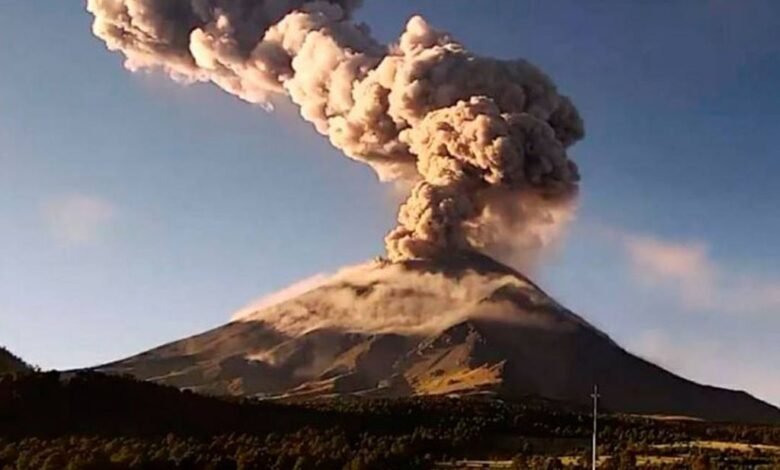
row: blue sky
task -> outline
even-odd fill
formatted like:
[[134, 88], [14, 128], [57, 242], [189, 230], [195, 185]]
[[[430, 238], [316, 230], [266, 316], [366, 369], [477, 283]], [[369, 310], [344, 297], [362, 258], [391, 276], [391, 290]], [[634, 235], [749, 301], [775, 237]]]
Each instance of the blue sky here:
[[[0, 7], [0, 314], [0, 342], [41, 367], [70, 368], [108, 361], [224, 323], [243, 304], [314, 273], [331, 271], [382, 253], [382, 238], [394, 221], [394, 198], [369, 169], [342, 156], [287, 106], [269, 114], [207, 85], [180, 86], [157, 74], [130, 74], [90, 31], [91, 19], [79, 2], [4, 1]], [[544, 288], [632, 350], [700, 381], [744, 389], [780, 405], [780, 214], [780, 161], [776, 138], [780, 131], [780, 4], [770, 1], [622, 2], [540, 1], [450, 2], [368, 0], [359, 15], [382, 41], [394, 41], [409, 16], [418, 12], [478, 53], [505, 58], [524, 57], [541, 66], [576, 103], [586, 122], [587, 137], [571, 150], [583, 173], [581, 207], [561, 253], [536, 275]]]

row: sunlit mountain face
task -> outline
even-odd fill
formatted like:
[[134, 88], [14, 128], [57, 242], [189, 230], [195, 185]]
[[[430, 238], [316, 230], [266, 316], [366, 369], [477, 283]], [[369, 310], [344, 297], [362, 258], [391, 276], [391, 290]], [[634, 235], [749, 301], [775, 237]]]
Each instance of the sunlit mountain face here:
[[615, 411], [689, 416], [714, 420], [780, 422], [779, 410], [744, 393], [693, 383], [629, 353], [581, 317], [567, 310], [521, 274], [485, 256], [466, 253], [443, 260], [408, 261], [397, 263], [378, 261], [346, 268], [303, 293], [273, 305], [242, 311], [230, 324], [97, 368], [108, 373], [128, 374], [146, 380], [207, 393], [282, 399], [326, 398], [335, 396], [380, 397], [423, 395], [491, 395], [505, 399], [518, 399], [531, 395], [574, 403], [586, 403], [595, 383], [600, 387], [604, 406]]

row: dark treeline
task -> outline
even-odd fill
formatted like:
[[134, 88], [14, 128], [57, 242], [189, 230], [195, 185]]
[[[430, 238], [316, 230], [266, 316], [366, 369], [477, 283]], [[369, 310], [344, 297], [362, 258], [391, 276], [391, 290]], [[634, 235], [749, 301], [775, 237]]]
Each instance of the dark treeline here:
[[[519, 468], [556, 467], [555, 451], [539, 444], [549, 441], [569, 443], [564, 452], [585, 455], [592, 424], [589, 412], [537, 399], [514, 403], [489, 398], [453, 399], [442, 397], [394, 399], [336, 399], [331, 401], [290, 404], [209, 397], [125, 378], [86, 372], [63, 376], [57, 373], [28, 373], [0, 377], [0, 470], [82, 469], [299, 469], [428, 468], [437, 461], [465, 458], [517, 458]], [[671, 444], [699, 440], [737, 441], [758, 444], [780, 444], [780, 427], [718, 424], [689, 421], [664, 421], [608, 414], [601, 419], [601, 452], [618, 456], [612, 462], [631, 469], [632, 455], [658, 444]], [[759, 456], [758, 462], [772, 462], [771, 458]]]
[[174, 468], [181, 469], [352, 468], [425, 468], [436, 458], [443, 456], [477, 436], [478, 423], [473, 419], [451, 415], [447, 409], [419, 407], [414, 411], [399, 403], [395, 409], [371, 413], [348, 405], [322, 407], [215, 398], [125, 378], [84, 372], [64, 378], [57, 373], [44, 373], [9, 375], [0, 378], [0, 469], [99, 469]]
[[28, 364], [4, 347], [0, 345], [0, 374], [10, 373], [14, 373], [27, 370], [31, 368]]

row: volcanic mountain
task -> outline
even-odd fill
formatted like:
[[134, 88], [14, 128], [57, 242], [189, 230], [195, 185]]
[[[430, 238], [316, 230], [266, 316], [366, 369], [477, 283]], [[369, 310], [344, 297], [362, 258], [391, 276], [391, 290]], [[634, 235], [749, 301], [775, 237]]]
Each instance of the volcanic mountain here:
[[325, 398], [337, 395], [380, 397], [438, 394], [454, 395], [489, 394], [511, 399], [532, 395], [579, 404], [587, 403], [594, 384], [598, 384], [604, 407], [619, 412], [687, 416], [711, 420], [780, 423], [780, 410], [744, 393], [691, 382], [627, 352], [602, 332], [556, 302], [521, 274], [485, 256], [465, 254], [444, 260], [394, 263], [377, 261], [344, 270], [302, 294], [267, 307], [249, 309], [224, 326], [97, 368], [104, 372], [131, 375], [141, 379], [212, 394], [284, 398]]

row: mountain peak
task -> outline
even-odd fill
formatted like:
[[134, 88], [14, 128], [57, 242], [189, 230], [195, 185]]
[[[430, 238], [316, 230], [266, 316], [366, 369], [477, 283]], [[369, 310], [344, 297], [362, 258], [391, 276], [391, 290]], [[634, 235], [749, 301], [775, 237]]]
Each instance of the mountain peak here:
[[436, 260], [410, 260], [394, 263], [381, 260], [345, 268], [319, 282], [304, 292], [269, 306], [262, 302], [258, 308], [247, 307], [236, 320], [245, 322], [260, 321], [273, 326], [275, 330], [297, 336], [316, 329], [329, 328], [364, 333], [427, 334], [438, 332], [467, 318], [486, 317], [494, 315], [506, 315], [507, 310], [495, 307], [506, 300], [496, 293], [500, 289], [518, 293], [518, 298], [542, 301], [549, 299], [536, 285], [519, 273], [485, 256], [474, 253], [463, 252], [449, 258]]
[[593, 385], [598, 383], [606, 408], [631, 413], [678, 415], [717, 420], [780, 422], [780, 410], [749, 396], [688, 381], [625, 351], [606, 335], [565, 308], [520, 273], [489, 258], [473, 253], [460, 253], [447, 259], [406, 261], [399, 263], [380, 261], [346, 268], [308, 291], [271, 306], [246, 311], [241, 319], [213, 330], [98, 369], [107, 372], [128, 373], [147, 380], [212, 393], [281, 397], [325, 397], [340, 393], [361, 396], [496, 393], [508, 398], [532, 395], [579, 404], [588, 402]]

